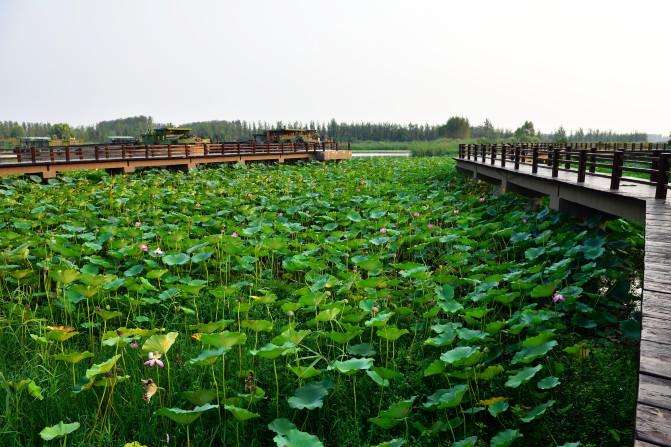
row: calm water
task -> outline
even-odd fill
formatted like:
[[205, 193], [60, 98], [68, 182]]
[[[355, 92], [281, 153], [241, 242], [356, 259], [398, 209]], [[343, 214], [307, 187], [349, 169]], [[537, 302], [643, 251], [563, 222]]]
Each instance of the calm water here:
[[393, 151], [352, 151], [352, 156], [355, 157], [408, 157], [411, 155], [411, 151], [399, 150]]

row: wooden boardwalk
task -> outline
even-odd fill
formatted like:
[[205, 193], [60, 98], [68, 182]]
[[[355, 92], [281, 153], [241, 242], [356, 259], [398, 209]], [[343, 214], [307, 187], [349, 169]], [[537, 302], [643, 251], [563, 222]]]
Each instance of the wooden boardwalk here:
[[[613, 215], [636, 220], [645, 224], [645, 251], [642, 308], [642, 329], [640, 349], [639, 381], [636, 414], [635, 447], [671, 447], [671, 203], [665, 199], [668, 186], [668, 154], [664, 153], [652, 156], [632, 155], [630, 159], [636, 161], [634, 172], [649, 174], [649, 180], [624, 177], [627, 157], [617, 153], [600, 155], [594, 158], [612, 158], [610, 172], [599, 175], [589, 174], [589, 154], [566, 151], [555, 152], [551, 149], [544, 153], [538, 149], [510, 148], [501, 155], [501, 147], [462, 147], [457, 162], [458, 168], [484, 180], [499, 184], [502, 190], [512, 190], [525, 193], [549, 195], [552, 208], [569, 211], [597, 210]], [[544, 158], [549, 162], [542, 167], [538, 160]]]
[[89, 145], [58, 147], [17, 149], [12, 152], [0, 153], [0, 177], [25, 174], [38, 175], [45, 179], [55, 177], [57, 173], [74, 170], [104, 169], [112, 173], [130, 173], [139, 168], [166, 167], [188, 170], [201, 165], [223, 163], [241, 163], [259, 161], [272, 161], [281, 162], [293, 160], [316, 160], [323, 161], [347, 159], [351, 158], [351, 152], [348, 145], [342, 147], [336, 142], [312, 143], [276, 143], [234, 142], [228, 143], [158, 145]]

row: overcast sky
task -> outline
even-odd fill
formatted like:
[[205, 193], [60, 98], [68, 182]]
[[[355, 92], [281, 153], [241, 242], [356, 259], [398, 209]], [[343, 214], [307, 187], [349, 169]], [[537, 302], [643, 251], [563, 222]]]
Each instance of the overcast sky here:
[[561, 125], [568, 129], [595, 128], [668, 134], [671, 129], [671, 1], [532, 0], [506, 1], [351, 0], [141, 1], [0, 0], [0, 120], [67, 122], [87, 125], [102, 120], [141, 114], [153, 116], [156, 121], [177, 123], [213, 119], [382, 121], [439, 123], [454, 115], [463, 115], [476, 125], [488, 117], [496, 126], [514, 128], [529, 118], [540, 130], [551, 131]]

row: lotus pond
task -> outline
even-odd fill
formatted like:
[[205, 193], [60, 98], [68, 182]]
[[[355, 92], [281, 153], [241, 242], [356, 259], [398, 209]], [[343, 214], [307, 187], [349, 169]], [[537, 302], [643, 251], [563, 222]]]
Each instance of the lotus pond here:
[[460, 177], [449, 158], [364, 159], [344, 163], [210, 168], [186, 174], [162, 170], [117, 177], [91, 172], [63, 177], [44, 185], [26, 178], [0, 181], [0, 446], [61, 445], [110, 446], [424, 446], [619, 446], [629, 444], [633, 432], [636, 385], [639, 292], [643, 241], [641, 229], [621, 220], [576, 221], [510, 195], [494, 197], [486, 186]]

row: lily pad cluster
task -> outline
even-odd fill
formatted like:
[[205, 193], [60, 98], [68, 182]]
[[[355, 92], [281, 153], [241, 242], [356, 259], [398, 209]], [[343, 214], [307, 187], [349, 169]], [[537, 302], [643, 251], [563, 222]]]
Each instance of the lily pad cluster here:
[[161, 445], [179, 440], [194, 445], [274, 445], [281, 446], [380, 445], [522, 446], [526, 439], [543, 439], [546, 445], [578, 446], [581, 440], [539, 429], [542, 418], [568, 416], [562, 391], [567, 367], [589, 358], [592, 340], [611, 334], [637, 337], [637, 321], [629, 318], [643, 243], [640, 229], [624, 221], [573, 220], [512, 196], [491, 197], [488, 187], [459, 177], [449, 159], [398, 159], [284, 166], [222, 167], [188, 172], [150, 171], [122, 177], [83, 172], [41, 184], [23, 178], [0, 180], [0, 393], [7, 408], [0, 421], [14, 445], [35, 445], [55, 439], [75, 445]]

